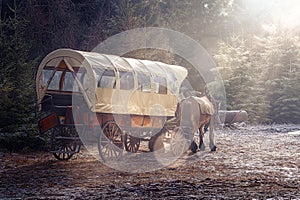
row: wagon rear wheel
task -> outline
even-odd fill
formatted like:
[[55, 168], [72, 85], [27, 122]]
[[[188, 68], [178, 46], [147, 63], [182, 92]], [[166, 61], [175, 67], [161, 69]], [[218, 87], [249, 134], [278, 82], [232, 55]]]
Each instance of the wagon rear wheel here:
[[125, 150], [130, 152], [135, 153], [138, 151], [140, 144], [140, 138], [139, 138], [132, 136], [131, 135], [126, 133], [124, 136], [124, 140]]
[[170, 143], [171, 150], [174, 156], [179, 157], [188, 150], [189, 146], [189, 142], [187, 138], [186, 138], [183, 130], [181, 129], [183, 128], [175, 128], [172, 133], [172, 137]]
[[56, 159], [61, 160], [69, 160], [75, 153], [79, 151], [80, 147], [79, 143], [74, 139], [77, 135], [77, 133], [75, 127], [67, 126], [63, 127], [57, 127], [52, 130], [51, 143], [51, 151]]
[[105, 161], [113, 161], [118, 159], [122, 156], [123, 150], [123, 132], [115, 122], [116, 121], [109, 121], [104, 124], [102, 131], [99, 135], [98, 140], [98, 148], [99, 154], [102, 160]]
[[149, 141], [148, 147], [149, 147], [150, 152], [153, 152], [161, 149], [164, 148], [163, 140], [165, 135], [165, 133], [163, 132], [151, 137]]
[[77, 145], [72, 141], [68, 141], [61, 139], [60, 139], [55, 142], [56, 148], [54, 153], [53, 154], [56, 159], [61, 160], [68, 160], [74, 155], [77, 148]]

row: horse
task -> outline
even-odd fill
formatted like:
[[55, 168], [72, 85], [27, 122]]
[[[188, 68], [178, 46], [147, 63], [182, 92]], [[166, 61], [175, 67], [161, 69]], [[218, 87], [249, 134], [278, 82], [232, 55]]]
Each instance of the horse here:
[[[198, 97], [194, 96], [190, 96], [180, 101], [177, 107], [176, 114], [178, 119], [177, 126], [181, 126], [185, 133], [185, 134], [189, 135], [190, 139], [196, 131], [199, 130], [199, 138], [200, 140], [199, 149], [203, 151], [205, 147], [203, 140], [204, 132], [204, 127], [207, 126], [209, 127], [209, 144], [211, 151], [216, 151], [216, 147], [214, 137], [214, 127], [213, 120], [215, 112], [214, 111], [214, 106], [207, 96]], [[192, 140], [190, 147], [191, 150], [194, 154], [197, 150], [197, 144]]]

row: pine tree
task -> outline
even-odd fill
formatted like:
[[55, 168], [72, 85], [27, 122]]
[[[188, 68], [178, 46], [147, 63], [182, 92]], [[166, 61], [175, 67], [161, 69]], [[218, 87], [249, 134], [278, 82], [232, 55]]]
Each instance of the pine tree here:
[[262, 79], [263, 73], [263, 69], [261, 56], [261, 52], [255, 46], [247, 44], [247, 40], [240, 37], [231, 37], [227, 43], [223, 42], [219, 43], [219, 50], [216, 56], [222, 76], [223, 78], [226, 91], [227, 103], [227, 110], [246, 110], [248, 113], [250, 122], [255, 123], [265, 123], [271, 121], [268, 117], [269, 111], [269, 102], [266, 96], [265, 97], [266, 91]]
[[24, 34], [26, 22], [18, 16], [18, 10], [15, 0], [13, 5], [9, 5], [12, 13], [8, 18], [2, 20], [0, 40], [0, 92], [0, 105], [1, 109], [0, 114], [0, 129], [4, 131], [13, 132], [25, 126], [31, 126], [33, 120], [35, 96], [34, 85], [34, 69], [35, 61], [28, 60], [28, 54], [30, 47], [28, 43], [24, 41]]
[[252, 123], [268, 123], [272, 122], [283, 123], [300, 123], [300, 99], [299, 95], [300, 91], [300, 67], [299, 51], [300, 53], [299, 38], [292, 33], [283, 31], [275, 34], [271, 34], [266, 37], [261, 37], [255, 36], [249, 39], [253, 42], [249, 44], [244, 40], [233, 37], [227, 43], [223, 42], [219, 44], [219, 50], [216, 56], [224, 81], [226, 90], [228, 109], [245, 109], [249, 114], [249, 118]]
[[269, 90], [273, 92], [270, 95], [270, 104], [272, 108], [272, 113], [271, 111], [270, 116], [274, 122], [283, 123], [300, 123], [300, 95], [299, 97], [300, 89], [300, 58], [299, 60], [300, 51], [299, 38], [292, 33], [284, 32], [280, 32], [270, 36], [268, 39], [269, 48], [266, 52], [269, 57], [269, 67], [266, 76]]

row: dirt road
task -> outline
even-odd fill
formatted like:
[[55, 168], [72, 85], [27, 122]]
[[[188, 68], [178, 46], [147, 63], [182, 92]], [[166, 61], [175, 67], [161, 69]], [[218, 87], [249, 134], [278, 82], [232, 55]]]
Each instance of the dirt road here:
[[207, 149], [203, 152], [199, 152], [193, 155], [185, 155], [171, 166], [152, 172], [131, 174], [117, 171], [106, 167], [93, 157], [85, 150], [67, 162], [58, 161], [47, 152], [39, 152], [23, 154], [9, 153], [0, 153], [0, 199], [121, 199], [173, 199], [177, 198], [184, 199], [265, 199], [269, 198], [280, 199], [300, 199], [300, 136], [298, 126], [286, 127], [282, 126], [278, 128], [269, 126], [270, 127], [248, 127], [243, 130], [227, 130], [217, 131], [217, 151], [212, 153]]

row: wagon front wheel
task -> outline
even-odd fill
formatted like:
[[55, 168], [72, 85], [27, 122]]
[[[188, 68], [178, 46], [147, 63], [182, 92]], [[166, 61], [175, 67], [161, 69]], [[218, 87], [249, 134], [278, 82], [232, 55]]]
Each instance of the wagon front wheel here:
[[139, 138], [132, 136], [131, 135], [126, 133], [124, 136], [124, 143], [126, 151], [133, 152], [131, 153], [136, 153], [138, 151], [140, 144], [140, 138]]
[[149, 141], [148, 147], [149, 147], [150, 152], [153, 152], [161, 149], [164, 148], [163, 140], [165, 135], [163, 134], [165, 133], [158, 133], [160, 134], [151, 137]]
[[187, 138], [186, 138], [183, 130], [181, 129], [183, 128], [175, 128], [172, 133], [172, 137], [170, 143], [171, 150], [174, 156], [179, 157], [188, 150], [189, 146], [189, 142]]
[[104, 125], [101, 132], [100, 133], [98, 139], [98, 148], [99, 154], [102, 160], [105, 161], [113, 161], [117, 160], [122, 156], [123, 152], [123, 132], [115, 122], [116, 121], [109, 121], [104, 124]]

